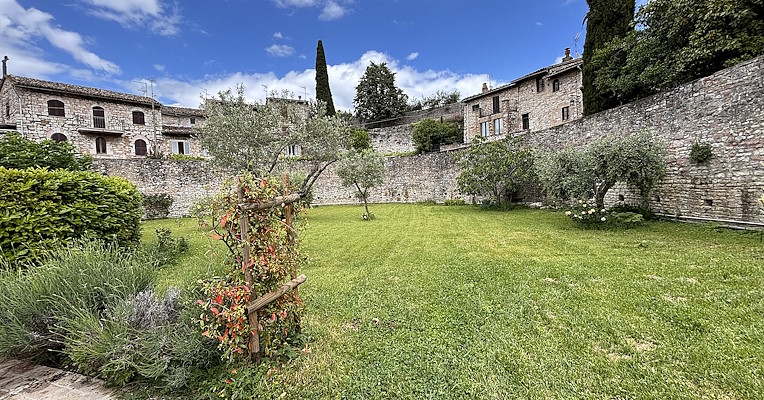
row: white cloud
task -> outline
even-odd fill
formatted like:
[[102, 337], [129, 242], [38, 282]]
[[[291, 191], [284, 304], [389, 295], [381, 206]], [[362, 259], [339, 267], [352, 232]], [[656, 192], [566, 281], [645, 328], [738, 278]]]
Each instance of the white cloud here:
[[406, 58], [407, 60], [412, 61], [418, 58], [419, 54], [418, 52], [411, 52]]
[[85, 3], [89, 14], [104, 19], [114, 21], [127, 28], [134, 29], [148, 29], [155, 33], [165, 36], [174, 36], [180, 32], [179, 26], [182, 20], [177, 2], [171, 6], [158, 0], [79, 0]]
[[160, 72], [164, 72], [166, 67], [165, 65], [159, 64], [153, 64], [154, 69], [155, 69]]
[[[420, 98], [431, 95], [440, 90], [449, 92], [457, 89], [463, 97], [479, 93], [483, 82], [489, 82], [488, 74], [457, 74], [447, 70], [438, 71], [430, 70], [421, 71], [408, 66], [401, 67], [399, 62], [388, 55], [377, 51], [368, 51], [357, 60], [351, 62], [327, 66], [329, 79], [335, 105], [338, 109], [352, 110], [355, 88], [370, 62], [381, 63], [385, 62], [396, 75], [396, 85], [401, 88], [412, 98]], [[158, 78], [155, 90], [161, 101], [170, 104], [192, 107], [198, 107], [201, 102], [200, 93], [206, 89], [210, 95], [231, 88], [235, 88], [237, 84], [243, 83], [247, 89], [246, 94], [250, 101], [263, 101], [265, 96], [262, 85], [267, 85], [269, 90], [288, 90], [298, 95], [303, 95], [303, 87], [307, 87], [309, 97], [314, 97], [315, 79], [315, 69], [307, 69], [300, 71], [291, 71], [282, 76], [278, 76], [272, 72], [246, 74], [242, 72], [217, 76], [208, 76], [200, 79], [188, 81], [169, 78]], [[130, 81], [124, 81], [125, 88], [130, 88]], [[494, 82], [496, 86], [502, 82]]]
[[325, 4], [321, 13], [319, 16], [319, 20], [328, 21], [336, 20], [342, 18], [347, 12], [347, 10], [336, 2], [331, 0]]
[[271, 0], [278, 8], [315, 8], [320, 7], [321, 9], [318, 19], [324, 21], [330, 21], [340, 19], [350, 12], [349, 4], [353, 4], [354, 0]]
[[44, 52], [38, 45], [39, 41], [43, 39], [53, 46], [65, 52], [77, 61], [94, 70], [111, 74], [120, 74], [120, 68], [114, 63], [100, 57], [86, 48], [85, 40], [78, 33], [62, 29], [54, 23], [54, 19], [52, 15], [34, 8], [24, 8], [15, 0], [0, 0], [0, 48], [0, 54], [8, 55], [11, 60], [12, 70], [20, 71], [19, 75], [44, 78], [53, 74], [68, 73], [81, 76], [86, 75], [85, 72], [64, 64], [46, 60]]
[[544, 25], [543, 24], [542, 22], [536, 22], [535, 25], [540, 27]]
[[301, 54], [297, 57], [300, 59], [307, 59], [307, 56], [305, 54]]
[[294, 48], [287, 45], [282, 45], [273, 44], [265, 49], [269, 56], [279, 57], [286, 57], [292, 55], [294, 52]]
[[281, 32], [276, 32], [273, 34], [273, 38], [278, 39], [283, 39], [283, 36]]
[[283, 8], [295, 7], [298, 8], [308, 7], [312, 7], [318, 4], [318, 0], [274, 0], [274, 2], [278, 7]]

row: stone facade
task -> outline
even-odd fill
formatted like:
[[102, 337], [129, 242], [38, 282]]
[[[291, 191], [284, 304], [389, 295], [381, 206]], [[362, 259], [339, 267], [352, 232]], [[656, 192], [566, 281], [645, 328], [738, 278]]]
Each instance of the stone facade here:
[[488, 140], [500, 138], [510, 134], [526, 131], [535, 132], [582, 118], [581, 68], [582, 60], [570, 58], [563, 62], [541, 69], [507, 84], [490, 90], [485, 85], [482, 93], [462, 99], [464, 118], [464, 135], [465, 143], [471, 143], [474, 137], [481, 136]]
[[[764, 55], [671, 90], [626, 105], [541, 131], [522, 132], [526, 144], [544, 149], [557, 149], [567, 145], [580, 146], [609, 134], [627, 135], [647, 129], [665, 140], [668, 151], [668, 174], [650, 198], [650, 207], [658, 212], [708, 218], [764, 222], [764, 212], [758, 202], [764, 191]], [[227, 175], [204, 162], [145, 160], [101, 160], [98, 167], [105, 173], [122, 176], [134, 182], [144, 193], [168, 193], [176, 200], [171, 210], [174, 216], [185, 214], [193, 199], [214, 192]], [[459, 193], [455, 180], [460, 172], [456, 164], [460, 151], [453, 151], [406, 157], [388, 157], [386, 161], [386, 177], [382, 187], [372, 190], [372, 202], [415, 202], [428, 200], [443, 201], [450, 198], [472, 199]], [[351, 190], [341, 187], [333, 167], [329, 167], [318, 180], [315, 187], [315, 204], [358, 203]], [[689, 163], [689, 153], [693, 143], [710, 143], [713, 155], [708, 165], [696, 165]], [[619, 201], [621, 195], [626, 202], [637, 200], [636, 193], [623, 185], [618, 185], [609, 191], [606, 201], [610, 204]], [[523, 194], [526, 201], [533, 200], [534, 193]]]
[[199, 128], [204, 121], [202, 110], [164, 106], [149, 97], [8, 75], [0, 82], [0, 106], [2, 110], [0, 121], [0, 129], [18, 131], [26, 138], [39, 141], [47, 139], [66, 140], [72, 143], [79, 153], [92, 155], [95, 159], [124, 159], [145, 157], [153, 151], [166, 155], [179, 154], [202, 156], [203, 152], [197, 141], [191, 138], [191, 118]]

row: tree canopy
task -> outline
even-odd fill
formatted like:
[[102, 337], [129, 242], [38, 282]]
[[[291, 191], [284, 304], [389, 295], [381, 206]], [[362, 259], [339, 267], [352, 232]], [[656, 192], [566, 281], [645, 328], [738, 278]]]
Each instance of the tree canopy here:
[[326, 115], [331, 116], [335, 116], [335, 109], [332, 98], [331, 90], [329, 85], [329, 81], [326, 60], [323, 45], [321, 40], [319, 40], [317, 45], [316, 60], [316, 99], [326, 103]]
[[613, 40], [595, 52], [590, 62], [590, 67], [598, 72], [594, 84], [598, 91], [607, 93], [621, 104], [652, 94], [713, 73], [747, 59], [764, 54], [764, 0], [651, 0], [638, 10], [634, 23], [637, 28], [624, 37]]
[[555, 197], [562, 200], [569, 200], [573, 198], [586, 199], [593, 198], [601, 209], [604, 205], [604, 196], [618, 182], [624, 182], [639, 189], [645, 202], [650, 192], [666, 174], [666, 144], [648, 132], [641, 132], [630, 136], [609, 135], [594, 142], [586, 148], [565, 148], [540, 157], [538, 172], [540, 180], [548, 196]]
[[231, 89], [219, 93], [219, 98], [205, 103], [206, 121], [200, 132], [202, 146], [207, 149], [215, 162], [227, 168], [249, 172], [259, 177], [264, 177], [273, 173], [287, 146], [298, 145], [302, 148], [302, 156], [308, 166], [308, 172], [300, 187], [300, 193], [307, 191], [327, 166], [337, 160], [347, 138], [349, 126], [337, 116], [326, 116], [325, 105], [321, 102], [298, 101], [289, 98], [290, 93], [282, 93], [280, 98], [272, 98], [265, 104], [248, 102], [244, 96], [244, 88], [239, 86], [235, 94]]
[[384, 179], [385, 170], [384, 157], [378, 153], [370, 149], [359, 151], [351, 149], [340, 160], [336, 168], [337, 175], [340, 179], [343, 186], [348, 187], [354, 187], [356, 190], [356, 196], [363, 201], [365, 209], [365, 215], [364, 219], [371, 220], [373, 215], [369, 212], [368, 206], [369, 190], [381, 184]]
[[408, 96], [399, 88], [395, 84], [395, 74], [387, 67], [386, 63], [376, 64], [373, 61], [366, 69], [356, 89], [356, 94], [354, 100], [354, 104], [356, 116], [361, 122], [372, 122], [400, 116], [406, 111]]
[[594, 84], [595, 78], [599, 73], [597, 68], [590, 62], [596, 51], [604, 47], [613, 39], [624, 37], [633, 29], [632, 25], [635, 7], [635, 0], [587, 0], [589, 10], [586, 16], [586, 34], [584, 46], [582, 76], [583, 111], [586, 116], [616, 106], [617, 101], [610, 92], [599, 90]]
[[462, 193], [473, 195], [490, 195], [493, 200], [499, 203], [512, 202], [514, 193], [518, 191], [523, 185], [532, 181], [534, 175], [532, 151], [522, 146], [520, 139], [508, 137], [498, 141], [484, 142], [481, 137], [476, 137], [472, 144], [464, 153], [458, 164], [462, 171], [456, 181]]

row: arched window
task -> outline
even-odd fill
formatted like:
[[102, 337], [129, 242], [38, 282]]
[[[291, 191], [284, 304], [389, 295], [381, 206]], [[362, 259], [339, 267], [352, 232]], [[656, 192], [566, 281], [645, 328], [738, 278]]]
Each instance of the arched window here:
[[145, 141], [141, 139], [137, 139], [134, 144], [135, 148], [135, 155], [138, 156], [146, 156], [147, 154], [147, 145]]
[[558, 79], [555, 79], [553, 82], [553, 92], [556, 92], [560, 90], [560, 83]]
[[67, 137], [64, 135], [60, 133], [54, 133], [51, 137], [51, 139], [57, 143], [63, 142], [67, 141]]
[[144, 113], [140, 111], [133, 111], [132, 114], [133, 124], [145, 125], [145, 122]]
[[50, 100], [47, 102], [48, 108], [48, 114], [51, 116], [65, 116], [64, 105], [64, 103], [58, 100]]
[[106, 154], [107, 150], [106, 149], [106, 142], [104, 138], [102, 137], [97, 137], [96, 140], [96, 154]]
[[93, 107], [93, 127], [95, 128], [99, 128], [104, 129], [105, 127], [105, 115], [104, 110], [102, 107], [96, 106], [97, 107]]

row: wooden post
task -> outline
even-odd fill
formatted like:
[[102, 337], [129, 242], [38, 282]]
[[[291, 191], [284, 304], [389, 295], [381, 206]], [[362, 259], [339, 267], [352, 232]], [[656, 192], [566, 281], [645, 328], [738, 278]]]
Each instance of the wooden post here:
[[[240, 238], [243, 244], [242, 257], [241, 261], [246, 283], [250, 290], [253, 288], [254, 280], [250, 269], [251, 257], [251, 251], [249, 241], [249, 220], [247, 211], [241, 207], [237, 210], [240, 214], [239, 220], [240, 228]], [[256, 362], [259, 362], [259, 323], [257, 309], [248, 313], [247, 317], [251, 328], [252, 328], [251, 335], [248, 341], [248, 348], [250, 356], [254, 357]], [[245, 204], [244, 191], [241, 179], [239, 179], [238, 198], [239, 204]]]

